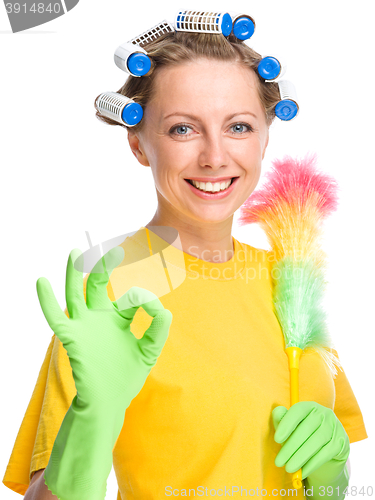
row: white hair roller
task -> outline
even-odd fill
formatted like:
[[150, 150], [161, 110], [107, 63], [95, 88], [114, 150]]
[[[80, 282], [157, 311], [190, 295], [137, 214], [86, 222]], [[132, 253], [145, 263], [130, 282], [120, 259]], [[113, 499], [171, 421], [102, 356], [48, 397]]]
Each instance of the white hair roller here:
[[140, 47], [143, 47], [152, 41], [157, 39], [166, 33], [173, 32], [175, 31], [173, 25], [166, 20], [164, 20], [158, 24], [150, 29], [141, 34], [129, 41], [129, 43], [132, 43]]
[[143, 111], [142, 106], [131, 99], [121, 94], [114, 92], [103, 92], [98, 98], [96, 102], [97, 107], [100, 114], [117, 122], [122, 125], [133, 126], [139, 123], [143, 116]]
[[114, 56], [114, 60], [116, 65], [122, 70], [133, 76], [138, 77], [143, 76], [148, 73], [151, 68], [151, 61], [146, 52], [143, 48], [129, 42], [122, 44], [116, 49]]
[[275, 109], [275, 113], [278, 118], [284, 121], [289, 121], [296, 117], [299, 111], [298, 100], [296, 90], [294, 86], [290, 81], [284, 80], [280, 80], [278, 83], [281, 98], [280, 102], [276, 105]]
[[193, 32], [203, 33], [220, 34], [227, 36], [232, 32], [232, 19], [229, 13], [223, 12], [193, 11], [186, 10], [178, 11], [175, 17], [174, 26], [176, 31]]
[[[255, 32], [255, 21], [250, 15], [232, 11], [226, 12], [193, 11], [189, 10], [179, 10], [176, 14], [174, 21], [164, 20], [150, 29], [118, 47], [114, 55], [115, 64], [122, 70], [136, 77], [147, 75], [153, 64], [146, 51], [147, 45], [167, 33], [177, 31], [216, 34], [221, 34], [226, 37], [231, 34], [245, 43]], [[278, 118], [284, 121], [292, 120], [300, 112], [295, 87], [290, 81], [282, 80], [287, 68], [286, 63], [276, 54], [263, 56], [257, 67], [258, 76], [266, 82], [273, 82], [278, 84], [280, 93], [280, 100], [275, 108], [275, 113]], [[97, 106], [101, 114], [116, 121], [131, 127], [140, 122], [143, 116], [143, 110], [141, 105], [122, 95], [114, 92], [105, 92], [97, 99]]]
[[151, 70], [152, 63], [146, 51], [143, 47], [152, 41], [157, 39], [162, 35], [169, 32], [174, 32], [174, 27], [167, 21], [165, 20], [140, 35], [125, 43], [120, 45], [116, 50], [114, 56], [115, 64], [122, 70], [136, 77], [140, 77], [145, 75]]

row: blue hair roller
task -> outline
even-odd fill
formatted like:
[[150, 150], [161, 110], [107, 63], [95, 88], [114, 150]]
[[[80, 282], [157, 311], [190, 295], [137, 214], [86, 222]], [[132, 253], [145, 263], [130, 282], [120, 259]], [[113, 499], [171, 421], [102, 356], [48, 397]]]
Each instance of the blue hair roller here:
[[278, 77], [281, 71], [281, 65], [278, 60], [274, 57], [267, 57], [263, 58], [259, 64], [257, 69], [258, 73], [263, 79], [268, 80], [273, 80]]
[[104, 92], [97, 98], [97, 108], [100, 114], [117, 122], [122, 125], [125, 125], [130, 127], [136, 125], [142, 120], [143, 114], [143, 109], [141, 105], [121, 94], [114, 92]]
[[128, 43], [121, 44], [116, 50], [114, 56], [115, 63], [119, 68], [133, 76], [138, 77], [143, 76], [148, 73], [151, 68], [151, 61], [146, 52], [143, 48], [132, 43]]
[[258, 65], [257, 69], [259, 76], [268, 82], [271, 81], [276, 81], [280, 80], [285, 73], [287, 68], [286, 64], [282, 63], [280, 57], [272, 56], [267, 56], [262, 59]]
[[151, 61], [149, 57], [143, 53], [137, 52], [131, 54], [128, 58], [127, 62], [127, 66], [130, 73], [134, 76], [142, 76], [148, 73], [151, 68]]
[[114, 56], [115, 64], [122, 70], [136, 77], [140, 77], [146, 75], [150, 70], [152, 66], [152, 62], [146, 51], [143, 47], [152, 41], [164, 34], [170, 32], [174, 32], [174, 27], [167, 21], [165, 20], [138, 36], [127, 42], [119, 46], [116, 50]]
[[294, 85], [290, 81], [282, 80], [278, 82], [278, 84], [281, 98], [280, 102], [276, 105], [275, 109], [275, 113], [278, 118], [284, 121], [289, 121], [296, 117], [299, 111], [296, 91]]
[[254, 19], [250, 16], [246, 14], [242, 14], [230, 11], [229, 13], [231, 16], [233, 24], [232, 32], [235, 37], [240, 40], [246, 40], [251, 38], [254, 33], [255, 29], [255, 23]]

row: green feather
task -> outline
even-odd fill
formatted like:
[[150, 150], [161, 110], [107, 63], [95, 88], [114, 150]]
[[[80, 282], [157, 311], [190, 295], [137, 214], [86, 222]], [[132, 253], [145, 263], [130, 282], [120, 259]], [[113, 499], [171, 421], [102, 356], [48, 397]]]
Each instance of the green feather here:
[[327, 315], [323, 308], [323, 296], [326, 283], [324, 277], [324, 271], [323, 266], [316, 266], [316, 262], [312, 260], [305, 260], [297, 261], [290, 257], [286, 257], [274, 264], [272, 269], [273, 285], [273, 299], [275, 311], [283, 333], [285, 342], [285, 348], [295, 346], [303, 350], [310, 348], [320, 352], [333, 374], [338, 374], [335, 365], [340, 366], [339, 361], [333, 353], [328, 350], [332, 345], [326, 323]]

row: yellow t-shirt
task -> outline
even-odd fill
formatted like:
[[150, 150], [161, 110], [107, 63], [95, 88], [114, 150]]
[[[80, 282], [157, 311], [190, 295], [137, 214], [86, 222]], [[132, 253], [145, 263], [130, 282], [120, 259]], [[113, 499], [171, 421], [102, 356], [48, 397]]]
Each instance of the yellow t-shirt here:
[[[156, 235], [143, 227], [122, 243], [127, 257], [135, 265], [133, 275], [130, 264], [113, 270], [107, 289], [111, 300], [115, 300], [131, 286], [161, 281], [160, 268], [166, 273], [162, 292], [156, 290], [164, 307], [172, 312], [173, 318], [168, 339], [159, 358], [140, 392], [127, 409], [123, 427], [113, 451], [113, 462], [119, 489], [118, 500], [154, 500], [174, 496], [227, 496], [241, 498], [257, 488], [267, 490], [266, 496], [275, 496], [283, 489], [292, 489], [292, 475], [273, 464], [281, 445], [275, 443], [271, 412], [278, 405], [289, 407], [289, 371], [282, 332], [273, 310], [269, 252], [257, 249], [233, 239], [235, 254], [228, 262], [219, 263], [202, 261], [173, 247], [168, 247], [167, 258], [162, 259], [158, 253], [151, 266], [145, 257], [149, 254], [149, 235], [156, 242]], [[16, 439], [3, 481], [13, 491], [24, 494], [34, 472], [47, 466], [55, 438], [76, 391], [67, 353], [58, 338], [53, 335], [34, 390]], [[303, 353], [300, 363], [300, 400], [311, 400], [333, 409], [348, 434], [351, 443], [367, 437], [361, 411], [343, 370], [334, 379], [319, 355], [308, 349]], [[139, 339], [152, 320], [141, 307], [137, 312], [130, 328]], [[141, 267], [137, 269], [136, 256], [143, 258]], [[296, 498], [305, 497], [301, 488]], [[149, 269], [145, 274], [139, 271], [144, 268]]]

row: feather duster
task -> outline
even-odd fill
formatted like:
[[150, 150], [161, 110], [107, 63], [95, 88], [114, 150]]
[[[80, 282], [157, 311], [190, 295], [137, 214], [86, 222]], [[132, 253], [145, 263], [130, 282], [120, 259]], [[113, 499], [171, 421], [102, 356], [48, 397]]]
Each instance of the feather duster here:
[[[291, 406], [298, 401], [298, 381], [299, 359], [305, 349], [315, 349], [322, 356], [333, 376], [337, 374], [336, 367], [341, 367], [339, 360], [331, 350], [332, 346], [326, 323], [326, 314], [323, 308], [323, 295], [326, 283], [324, 276], [326, 265], [326, 258], [321, 246], [323, 221], [337, 208], [337, 183], [333, 178], [316, 170], [316, 154], [311, 154], [300, 160], [287, 156], [282, 160], [274, 160], [272, 169], [265, 176], [265, 184], [251, 195], [242, 205], [238, 222], [240, 226], [252, 223], [258, 223], [266, 233], [274, 259], [272, 269], [273, 299], [274, 309], [282, 330], [289, 362], [291, 385]], [[293, 475], [293, 485], [297, 488], [302, 487], [301, 470]]]

